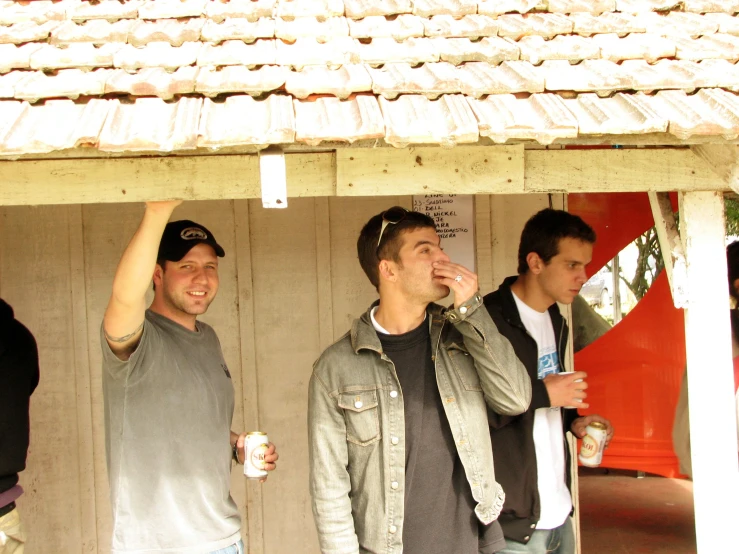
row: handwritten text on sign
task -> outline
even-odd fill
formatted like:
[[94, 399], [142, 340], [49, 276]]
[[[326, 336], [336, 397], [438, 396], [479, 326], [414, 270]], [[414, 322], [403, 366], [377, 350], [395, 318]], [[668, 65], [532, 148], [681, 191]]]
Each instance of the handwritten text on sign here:
[[454, 263], [460, 264], [475, 272], [474, 217], [473, 195], [465, 195], [431, 194], [433, 195], [421, 195], [413, 197], [413, 209], [429, 216], [435, 221], [438, 233], [441, 239], [441, 245]]

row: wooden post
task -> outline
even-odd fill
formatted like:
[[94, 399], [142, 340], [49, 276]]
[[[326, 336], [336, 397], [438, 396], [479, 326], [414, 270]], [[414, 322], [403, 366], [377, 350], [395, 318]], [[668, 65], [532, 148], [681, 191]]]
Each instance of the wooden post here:
[[686, 344], [696, 533], [698, 553], [726, 552], [733, 540], [726, 534], [736, 526], [739, 511], [739, 465], [737, 459], [737, 433], [732, 363], [723, 204], [723, 195], [719, 192], [688, 192], [679, 194], [681, 227], [687, 259], [688, 307], [686, 311]]
[[685, 271], [685, 260], [684, 247], [678, 231], [669, 193], [649, 191], [648, 195], [657, 233], [665, 269], [670, 285], [673, 301], [676, 308], [686, 308], [688, 300]]

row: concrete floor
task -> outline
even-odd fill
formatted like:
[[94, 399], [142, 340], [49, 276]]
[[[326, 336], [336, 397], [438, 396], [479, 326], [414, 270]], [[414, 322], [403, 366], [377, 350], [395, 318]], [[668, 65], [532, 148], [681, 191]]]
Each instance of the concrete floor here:
[[637, 479], [634, 472], [619, 471], [598, 469], [593, 470], [580, 468], [580, 509], [582, 544], [582, 554], [696, 554], [692, 486], [692, 481], [649, 476]]

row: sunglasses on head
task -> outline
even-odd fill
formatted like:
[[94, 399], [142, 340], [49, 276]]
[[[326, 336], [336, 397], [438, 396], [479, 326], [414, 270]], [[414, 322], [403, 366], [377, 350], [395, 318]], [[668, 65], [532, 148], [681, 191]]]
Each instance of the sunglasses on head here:
[[382, 213], [382, 225], [378, 240], [377, 247], [379, 249], [384, 232], [389, 224], [396, 224], [402, 221], [407, 216], [408, 212], [407, 210], [401, 207], [395, 206]]

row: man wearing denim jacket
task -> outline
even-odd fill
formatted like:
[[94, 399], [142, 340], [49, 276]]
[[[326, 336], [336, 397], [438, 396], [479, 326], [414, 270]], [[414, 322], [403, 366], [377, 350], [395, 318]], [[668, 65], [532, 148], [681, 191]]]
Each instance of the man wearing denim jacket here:
[[[513, 416], [525, 412], [531, 399], [531, 381], [508, 341], [500, 335], [481, 301], [476, 274], [451, 261], [443, 251], [432, 218], [396, 206], [370, 219], [359, 235], [358, 248], [359, 262], [381, 297], [352, 326], [350, 331], [324, 352], [315, 364], [309, 387], [310, 490], [321, 550], [325, 554], [383, 553], [392, 554], [489, 554], [506, 546], [496, 519], [504, 501], [504, 492], [495, 480], [486, 407]], [[452, 309], [432, 304], [451, 293], [455, 296]]]

